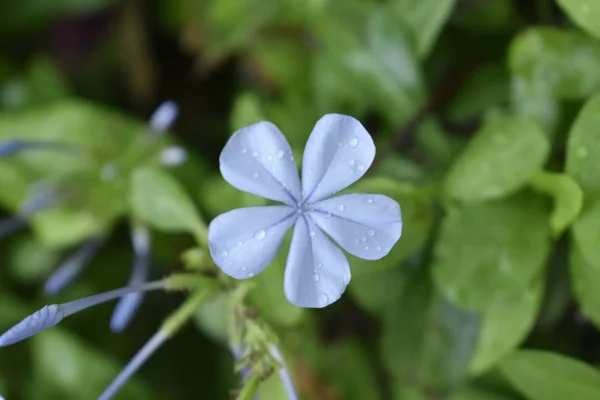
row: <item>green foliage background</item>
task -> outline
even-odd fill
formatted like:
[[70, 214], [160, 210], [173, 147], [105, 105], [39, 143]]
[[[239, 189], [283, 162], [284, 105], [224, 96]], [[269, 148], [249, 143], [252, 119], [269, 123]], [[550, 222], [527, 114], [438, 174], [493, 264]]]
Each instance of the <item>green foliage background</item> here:
[[[229, 209], [265, 203], [228, 185], [218, 173], [218, 154], [231, 132], [266, 118], [281, 127], [298, 156], [317, 118], [328, 112], [348, 113], [362, 120], [377, 142], [377, 158], [368, 176], [350, 190], [383, 193], [396, 199], [402, 206], [404, 234], [390, 255], [376, 262], [350, 257], [353, 277], [344, 298], [329, 308], [317, 311], [294, 308], [284, 299], [283, 284], [284, 251], [267, 270], [253, 279], [248, 303], [278, 336], [302, 399], [487, 400], [600, 400], [600, 55], [600, 2], [593, 0], [123, 0], [0, 1], [0, 139], [21, 138], [68, 141], [88, 149], [84, 157], [33, 152], [0, 161], [0, 204], [5, 215], [15, 212], [28, 195], [31, 183], [44, 178], [73, 191], [75, 200], [32, 218], [31, 229], [0, 242], [0, 331], [45, 304], [65, 301], [125, 285], [132, 260], [127, 222], [139, 218], [152, 226], [155, 279], [199, 262], [194, 249], [210, 219]], [[103, 305], [68, 319], [58, 327], [0, 351], [0, 392], [8, 399], [94, 399], [185, 297], [161, 293], [148, 295], [136, 320], [124, 334], [114, 335], [107, 329], [111, 308]], [[221, 293], [198, 311], [194, 322], [158, 352], [117, 396], [123, 399], [226, 399], [239, 383], [227, 344], [228, 293]], [[75, 245], [100, 232], [111, 236], [82, 277], [54, 300], [43, 297], [43, 281]], [[144, 144], [146, 117], [164, 99], [176, 100], [182, 112], [171, 134], [153, 147]], [[182, 144], [191, 153], [186, 165], [168, 170], [158, 165], [158, 150], [169, 143]], [[275, 379], [260, 383], [260, 400], [284, 398]], [[106, 183], [98, 177], [108, 162], [117, 164], [120, 178]]]

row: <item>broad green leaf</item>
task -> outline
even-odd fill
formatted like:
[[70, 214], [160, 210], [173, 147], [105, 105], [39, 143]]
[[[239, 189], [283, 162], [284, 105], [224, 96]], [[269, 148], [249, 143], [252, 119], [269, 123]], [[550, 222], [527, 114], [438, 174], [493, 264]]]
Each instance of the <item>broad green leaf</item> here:
[[435, 119], [431, 118], [423, 121], [417, 129], [415, 137], [415, 144], [426, 153], [427, 165], [431, 165], [432, 170], [430, 179], [436, 177], [445, 175], [448, 169], [456, 157], [464, 148], [467, 141], [464, 139], [449, 135]]
[[485, 390], [481, 389], [471, 386], [467, 386], [456, 393], [451, 397], [451, 400], [519, 400], [514, 396], [504, 394], [500, 394], [489, 390]]
[[598, 140], [598, 128], [600, 125], [600, 93], [588, 99], [573, 124], [570, 131], [567, 145], [566, 168], [566, 172], [574, 178], [581, 188], [586, 196], [596, 196], [600, 195], [600, 179], [598, 179], [598, 171], [600, 171], [600, 140]]
[[492, 32], [502, 32], [513, 28], [518, 24], [519, 16], [516, 12], [514, 2], [510, 0], [485, 0], [487, 1], [464, 4], [463, 7], [458, 8], [452, 20], [452, 24], [461, 28], [476, 32], [478, 34]]
[[536, 123], [528, 119], [522, 118], [496, 117], [488, 120], [471, 141], [452, 167], [445, 180], [445, 189], [450, 196], [462, 201], [478, 201], [499, 198], [515, 192], [527, 183], [530, 178], [544, 164], [549, 152], [549, 143]]
[[573, 244], [573, 248], [571, 249], [570, 266], [571, 279], [574, 292], [578, 303], [584, 315], [588, 317], [596, 326], [600, 328], [600, 269], [595, 265], [590, 264], [584, 257], [575, 244]]
[[50, 271], [59, 265], [61, 255], [57, 252], [46, 247], [33, 237], [28, 237], [12, 245], [10, 249], [10, 253], [7, 261], [13, 275], [23, 282], [32, 283], [37, 283], [50, 274]]
[[533, 176], [531, 182], [532, 188], [537, 191], [548, 195], [554, 198], [554, 207], [553, 212], [550, 218], [550, 224], [555, 236], [558, 237], [573, 223], [580, 213], [583, 203], [583, 193], [575, 181], [567, 174], [540, 171]]
[[151, 167], [138, 167], [131, 176], [130, 205], [134, 213], [154, 227], [166, 231], [185, 231], [196, 234], [206, 229], [197, 212], [192, 201], [179, 183], [167, 173], [157, 168]]
[[469, 370], [471, 374], [480, 374], [491, 368], [503, 357], [514, 349], [523, 341], [534, 325], [542, 298], [543, 290], [543, 279], [537, 279], [530, 287], [514, 297], [495, 303], [482, 314], [481, 328], [474, 356], [470, 363]]
[[526, 192], [503, 200], [470, 205], [455, 211], [446, 216], [442, 224], [437, 242], [434, 249], [433, 278], [438, 288], [453, 302], [467, 309], [489, 310], [496, 302], [509, 299], [523, 292], [544, 267], [550, 248], [549, 208], [542, 197]]
[[410, 184], [397, 182], [391, 179], [380, 177], [364, 179], [346, 191], [350, 193], [375, 193], [389, 196], [400, 204], [403, 224], [403, 233], [399, 240], [387, 256], [379, 260], [365, 260], [352, 256], [348, 256], [353, 274], [358, 275], [364, 272], [369, 273], [376, 270], [391, 268], [398, 266], [400, 262], [417, 252], [423, 247], [429, 235], [433, 222], [433, 209], [432, 200], [429, 193]]
[[530, 82], [535, 82], [548, 88], [551, 95], [561, 99], [580, 99], [591, 94], [600, 89], [600, 70], [596, 66], [600, 64], [600, 42], [576, 32], [547, 27], [535, 27], [527, 30], [519, 35], [513, 40], [509, 52], [509, 66], [512, 73], [521, 77]]
[[405, 274], [400, 267], [384, 269], [361, 273], [353, 279], [348, 287], [348, 291], [358, 305], [365, 310], [374, 314], [380, 314], [388, 304], [395, 302], [401, 297], [407, 281]]
[[482, 67], [475, 71], [472, 77], [461, 87], [453, 98], [445, 113], [452, 122], [463, 122], [481, 118], [486, 111], [494, 107], [498, 107], [506, 105], [509, 101], [510, 97], [510, 82], [508, 73], [503, 65], [489, 64]]
[[586, 261], [600, 270], [600, 200], [596, 200], [583, 212], [577, 221], [576, 220], [573, 226], [573, 230], [575, 241]]
[[45, 245], [54, 248], [60, 248], [75, 245], [83, 240], [100, 233], [104, 231], [106, 224], [90, 212], [78, 212], [73, 210], [61, 208], [55, 208], [39, 213], [32, 218], [32, 225], [40, 241]]
[[557, 2], [568, 16], [581, 28], [586, 31], [590, 35], [600, 39], [600, 3], [595, 0], [557, 0]]
[[263, 271], [250, 280], [256, 285], [249, 294], [249, 298], [261, 315], [268, 321], [278, 326], [285, 327], [292, 327], [297, 325], [305, 314], [305, 309], [294, 306], [287, 299], [283, 290], [284, 272], [292, 233], [290, 230], [285, 237], [281, 247], [273, 262]]
[[265, 120], [263, 114], [261, 101], [257, 94], [249, 92], [238, 95], [232, 107], [230, 118], [231, 131], [234, 132], [249, 125]]
[[[106, 353], [99, 351], [75, 336], [60, 328], [54, 328], [32, 338], [34, 371], [33, 379], [44, 384], [35, 386], [46, 390], [33, 394], [32, 400], [55, 398], [70, 400], [89, 399], [96, 398], [117, 375], [123, 366], [114, 360], [107, 357]], [[140, 376], [134, 376], [119, 392], [119, 397], [128, 398], [152, 399], [156, 398], [149, 389], [141, 383]], [[56, 397], [49, 394], [54, 393]]]
[[227, 342], [228, 327], [228, 321], [230, 309], [229, 304], [229, 293], [219, 293], [203, 305], [198, 311], [195, 316], [195, 321], [201, 330], [218, 342], [225, 343]]
[[550, 137], [554, 136], [560, 120], [562, 112], [559, 101], [553, 95], [551, 89], [546, 83], [546, 81], [534, 80], [529, 80], [519, 75], [513, 74], [511, 81], [511, 88], [512, 110], [516, 116], [533, 119], [543, 128], [545, 133]]
[[571, 399], [584, 400], [596, 400], [600, 398], [600, 371], [578, 360], [550, 352], [531, 350], [520, 350], [506, 357], [500, 365], [501, 371], [511, 384], [531, 400]]
[[426, 270], [417, 271], [409, 282], [401, 299], [390, 304], [383, 321], [382, 355], [385, 363], [395, 377], [403, 382], [406, 390], [424, 394], [429, 393], [442, 393], [454, 389], [462, 383], [476, 342], [479, 325], [479, 317], [474, 313], [466, 312], [455, 307], [443, 299], [432, 286]]
[[401, 19], [402, 17], [412, 31], [417, 44], [417, 53], [419, 58], [423, 59], [429, 54], [449, 17], [455, 4], [455, 0], [394, 0], [392, 3], [396, 9]]

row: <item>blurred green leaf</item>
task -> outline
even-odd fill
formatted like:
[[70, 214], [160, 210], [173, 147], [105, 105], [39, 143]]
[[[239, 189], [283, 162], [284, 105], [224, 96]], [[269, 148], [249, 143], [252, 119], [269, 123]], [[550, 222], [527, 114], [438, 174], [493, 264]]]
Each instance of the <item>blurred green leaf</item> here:
[[452, 24], [464, 29], [480, 33], [492, 33], [505, 31], [514, 27], [518, 22], [520, 15], [516, 13], [514, 1], [509, 0], [488, 0], [481, 2], [473, 2], [465, 3], [455, 14], [452, 20]]
[[471, 386], [467, 386], [459, 391], [451, 397], [451, 400], [517, 400], [516, 397], [503, 394], [496, 393], [492, 391], [484, 390]]
[[28, 237], [21, 240], [11, 247], [8, 261], [12, 274], [17, 278], [23, 282], [30, 283], [37, 283], [47, 276], [53, 268], [57, 267], [60, 260], [60, 253], [43, 246], [40, 242], [33, 237]]
[[440, 125], [436, 120], [431, 118], [423, 121], [417, 129], [415, 139], [415, 143], [426, 152], [427, 163], [432, 165], [436, 175], [444, 175], [458, 154], [462, 151], [465, 146], [466, 140], [449, 135]]
[[200, 195], [200, 199], [204, 207], [208, 213], [215, 216], [233, 209], [237, 208], [267, 205], [268, 201], [264, 198], [241, 191], [234, 187], [222, 178], [220, 174], [207, 177], [201, 182], [199, 191]]
[[509, 67], [512, 73], [524, 78], [527, 82], [536, 82], [548, 88], [550, 94], [557, 98], [564, 99], [580, 99], [600, 90], [600, 70], [596, 67], [600, 62], [600, 43], [586, 36], [576, 32], [547, 27], [535, 27], [527, 30], [519, 35], [513, 40], [509, 52]]
[[483, 313], [480, 332], [474, 356], [470, 363], [469, 371], [473, 374], [480, 374], [491, 368], [507, 354], [517, 347], [522, 342], [533, 327], [539, 310], [543, 292], [543, 283], [542, 279], [537, 279], [533, 284], [521, 293], [511, 298], [495, 303]]
[[565, 399], [592, 400], [600, 398], [600, 372], [578, 360], [550, 352], [531, 350], [522, 350], [514, 353], [505, 358], [500, 365], [501, 371], [514, 386], [531, 400]]
[[[100, 351], [92, 347], [75, 336], [60, 328], [54, 328], [32, 338], [33, 344], [32, 356], [35, 368], [33, 378], [37, 389], [28, 398], [35, 400], [39, 399], [58, 398], [69, 400], [91, 399], [97, 397], [117, 375], [123, 366]], [[151, 399], [156, 398], [148, 387], [144, 385], [138, 376], [133, 378], [119, 391], [119, 397], [137, 399], [135, 398]]]
[[208, 301], [200, 308], [196, 314], [195, 319], [196, 324], [200, 327], [202, 331], [215, 340], [222, 343], [227, 343], [228, 325], [229, 311], [230, 313], [229, 301], [230, 297], [228, 293], [219, 293]]
[[250, 280], [256, 285], [249, 294], [249, 298], [261, 315], [268, 321], [278, 326], [285, 327], [291, 327], [297, 325], [306, 313], [306, 309], [297, 307], [291, 304], [287, 299], [284, 293], [283, 288], [284, 274], [288, 251], [291, 241], [292, 232], [290, 230], [286, 235], [279, 251], [271, 264], [263, 271]]
[[588, 263], [600, 269], [600, 200], [597, 200], [587, 208], [575, 222], [573, 226], [573, 231], [576, 244], [581, 251], [581, 253]]
[[255, 398], [267, 400], [278, 400], [288, 398], [285, 388], [281, 379], [278, 372], [274, 372], [265, 380], [261, 382], [258, 388]]
[[557, 129], [562, 112], [559, 102], [553, 95], [550, 87], [542, 80], [529, 80], [519, 75], [513, 75], [511, 82], [511, 94], [513, 109], [515, 116], [530, 118], [536, 121], [544, 130], [548, 137], [552, 137]]
[[247, 92], [239, 95], [236, 99], [232, 107], [230, 118], [231, 131], [234, 132], [249, 125], [262, 121], [266, 119], [263, 115], [261, 100], [257, 94], [251, 92]]
[[579, 215], [583, 204], [583, 193], [577, 184], [569, 175], [558, 173], [540, 171], [532, 177], [531, 184], [533, 189], [539, 192], [549, 195], [554, 198], [554, 207], [553, 212], [550, 218], [550, 224], [554, 234], [557, 237], [561, 235], [563, 231], [567, 229]]
[[387, 367], [405, 384], [404, 397], [409, 391], [416, 391], [415, 396], [409, 397], [418, 399], [417, 394], [441, 396], [461, 384], [463, 379], [476, 342], [479, 325], [479, 319], [476, 314], [463, 311], [451, 305], [440, 296], [432, 286], [426, 270], [416, 272], [409, 283], [400, 301], [390, 303], [384, 321], [382, 344], [382, 354]]
[[598, 179], [598, 171], [600, 171], [600, 142], [598, 138], [597, 130], [600, 125], [600, 93], [589, 98], [579, 113], [570, 130], [567, 146], [566, 167], [566, 172], [574, 178], [581, 188], [586, 196], [596, 196], [600, 195], [600, 179]]
[[494, 107], [500, 107], [508, 104], [510, 97], [510, 81], [508, 73], [503, 65], [493, 64], [488, 64], [476, 70], [470, 78], [458, 91], [448, 106], [446, 112], [447, 117], [454, 122], [463, 122], [482, 117], [486, 111]]
[[445, 24], [450, 16], [455, 4], [455, 0], [393, 0], [392, 4], [395, 8], [399, 17], [403, 19], [412, 30], [417, 44], [417, 53], [419, 58], [423, 59], [429, 54], [442, 30]]
[[157, 168], [151, 167], [138, 167], [131, 176], [130, 204], [134, 213], [157, 229], [167, 231], [185, 231], [196, 234], [206, 229], [197, 212], [191, 200], [180, 184], [167, 173]]
[[576, 24], [590, 35], [600, 39], [600, 3], [594, 0], [557, 0], [557, 2], [574, 23]]
[[424, 245], [429, 235], [433, 222], [433, 206], [431, 195], [426, 191], [410, 184], [402, 183], [383, 177], [365, 178], [345, 191], [351, 193], [375, 193], [389, 196], [400, 204], [403, 224], [403, 234], [399, 240], [387, 256], [379, 260], [365, 260], [349, 255], [349, 259], [352, 271], [355, 275], [372, 272], [376, 270], [391, 268], [398, 266], [401, 262], [421, 249]]
[[374, 314], [379, 314], [386, 308], [388, 304], [398, 301], [402, 295], [407, 279], [401, 268], [396, 267], [394, 268], [388, 268], [384, 270], [377, 270], [369, 272], [364, 272], [352, 279], [348, 289], [350, 294], [359, 306], [365, 310]]
[[489, 310], [496, 302], [509, 299], [523, 292], [544, 267], [550, 248], [549, 210], [543, 199], [536, 195], [527, 192], [499, 201], [475, 204], [455, 211], [445, 217], [440, 230], [439, 237], [434, 250], [433, 277], [437, 286], [450, 300], [463, 307], [470, 309]]
[[584, 257], [575, 244], [571, 250], [570, 261], [570, 270], [573, 289], [579, 305], [583, 314], [591, 320], [596, 327], [600, 327], [600, 267], [589, 263]]
[[549, 144], [543, 133], [535, 123], [530, 120], [521, 118], [496, 117], [488, 120], [471, 141], [452, 167], [445, 180], [445, 188], [449, 195], [461, 201], [478, 201], [498, 198], [513, 193], [526, 184], [531, 177], [544, 164], [549, 152]]

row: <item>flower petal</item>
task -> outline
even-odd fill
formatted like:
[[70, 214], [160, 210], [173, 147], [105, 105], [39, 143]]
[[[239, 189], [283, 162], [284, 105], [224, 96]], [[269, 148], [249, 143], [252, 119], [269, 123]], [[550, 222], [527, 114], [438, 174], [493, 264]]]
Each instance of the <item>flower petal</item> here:
[[247, 279], [260, 272], [271, 263], [281, 245], [284, 235], [297, 219], [297, 212], [290, 206], [266, 206], [236, 209], [220, 215], [210, 223], [208, 235], [210, 252], [215, 263], [227, 274], [237, 279]]
[[297, 219], [285, 270], [284, 289], [286, 296], [291, 303], [299, 307], [314, 308], [323, 308], [335, 302], [340, 298], [351, 278], [349, 264], [343, 253], [314, 223], [310, 218], [303, 216]]
[[270, 122], [260, 122], [242, 129], [234, 133], [227, 143], [220, 156], [220, 169], [223, 176], [230, 184], [241, 190], [270, 199], [284, 202], [288, 204], [296, 204], [300, 198], [300, 184], [297, 167], [289, 144], [278, 128]]
[[374, 260], [385, 257], [401, 236], [402, 228], [402, 223], [400, 207], [396, 201], [384, 195], [366, 194], [350, 194], [335, 197], [313, 204], [310, 209], [309, 214], [319, 226], [341, 246], [350, 253], [363, 259]]
[[349, 186], [360, 178], [372, 164], [375, 154], [375, 148], [372, 138], [359, 121], [352, 117], [338, 114], [327, 114], [320, 119], [315, 126], [309, 138], [303, 155], [302, 176], [302, 188], [306, 202], [315, 202]]

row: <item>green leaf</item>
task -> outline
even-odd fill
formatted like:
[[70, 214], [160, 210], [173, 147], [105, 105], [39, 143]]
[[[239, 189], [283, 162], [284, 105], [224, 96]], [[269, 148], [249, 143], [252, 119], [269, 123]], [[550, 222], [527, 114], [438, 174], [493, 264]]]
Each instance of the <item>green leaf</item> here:
[[296, 326], [305, 314], [306, 309], [300, 308], [293, 305], [288, 301], [284, 293], [283, 288], [284, 274], [288, 251], [291, 241], [292, 232], [290, 230], [286, 235], [279, 251], [272, 263], [263, 271], [251, 280], [256, 285], [249, 294], [249, 298], [258, 310], [261, 316], [273, 324], [283, 327], [289, 327]]
[[589, 98], [579, 113], [572, 126], [570, 131], [567, 145], [566, 168], [566, 172], [574, 178], [581, 188], [586, 196], [600, 196], [600, 179], [598, 179], [598, 171], [600, 171], [600, 142], [598, 139], [597, 129], [600, 124], [600, 93]]
[[265, 120], [263, 114], [261, 101], [257, 94], [247, 92], [239, 95], [236, 99], [232, 107], [230, 118], [230, 124], [232, 132], [234, 132], [249, 125]]
[[587, 208], [573, 226], [573, 232], [576, 243], [587, 262], [600, 269], [600, 200], [597, 200]]
[[396, 8], [398, 16], [404, 20], [413, 32], [417, 45], [417, 54], [420, 59], [424, 59], [431, 51], [445, 24], [450, 16], [455, 4], [455, 0], [395, 0], [391, 3]]
[[550, 137], [554, 135], [559, 123], [562, 112], [559, 101], [553, 95], [550, 88], [547, 86], [545, 81], [528, 80], [521, 76], [514, 74], [511, 80], [511, 94], [513, 109], [515, 116], [534, 119], [543, 128], [545, 133]]
[[472, 386], [468, 386], [455, 393], [451, 398], [451, 400], [517, 400], [516, 397], [504, 394], [500, 394], [492, 391], [480, 389]]
[[195, 319], [196, 324], [200, 327], [202, 331], [215, 340], [221, 343], [227, 343], [228, 325], [229, 312], [230, 312], [229, 302], [230, 298], [228, 293], [224, 292], [214, 296], [201, 307], [196, 314]]
[[28, 237], [14, 244], [10, 249], [10, 253], [7, 261], [13, 275], [23, 282], [30, 283], [38, 283], [44, 278], [48, 276], [53, 268], [58, 267], [61, 255], [57, 252], [45, 247], [37, 240], [33, 237]]
[[431, 197], [429, 193], [410, 184], [402, 183], [384, 177], [375, 177], [362, 180], [345, 191], [349, 193], [375, 193], [389, 196], [400, 204], [403, 223], [403, 231], [402, 236], [387, 256], [379, 260], [365, 260], [352, 256], [348, 256], [353, 274], [371, 273], [372, 271], [396, 267], [404, 260], [420, 250], [424, 245], [429, 235], [433, 222], [433, 206]]
[[383, 270], [378, 270], [362, 273], [354, 279], [348, 287], [348, 291], [355, 301], [360, 306], [365, 310], [374, 314], [379, 314], [386, 308], [388, 304], [395, 302], [400, 298], [406, 285], [407, 278], [401, 268], [396, 267]]
[[512, 43], [509, 52], [509, 67], [512, 73], [523, 78], [528, 82], [535, 82], [548, 88], [551, 95], [561, 99], [580, 99], [600, 90], [600, 71], [596, 66], [600, 64], [600, 42], [576, 32], [547, 27], [536, 27], [529, 29], [515, 38]]
[[509, 299], [524, 291], [543, 268], [550, 249], [550, 231], [548, 223], [549, 211], [542, 197], [529, 193], [523, 193], [500, 201], [473, 204], [455, 211], [444, 218], [434, 250], [433, 277], [437, 286], [450, 300], [467, 309], [487, 310], [497, 302]]
[[528, 119], [520, 118], [497, 117], [488, 120], [458, 158], [446, 177], [445, 188], [449, 195], [461, 201], [476, 201], [487, 200], [502, 197], [515, 192], [527, 183], [530, 178], [544, 164], [549, 152], [549, 143], [536, 123]]
[[[87, 399], [96, 398], [117, 375], [123, 366], [75, 336], [59, 328], [54, 328], [32, 338], [33, 346], [32, 356], [35, 368], [34, 379], [43, 384], [39, 385], [33, 385], [41, 389], [30, 398], [33, 400], [53, 398], [59, 398], [67, 400]], [[119, 391], [119, 397], [128, 398], [152, 399], [156, 398], [149, 389], [141, 383], [139, 376], [135, 376]], [[54, 397], [49, 393], [55, 393]]]
[[452, 20], [452, 24], [461, 28], [476, 32], [478, 34], [494, 32], [493, 33], [505, 31], [513, 28], [518, 24], [520, 16], [514, 11], [516, 7], [513, 1], [509, 0], [487, 0], [483, 2], [468, 3], [458, 9]]
[[600, 398], [600, 372], [578, 360], [572, 359], [561, 355], [543, 351], [522, 350], [512, 354], [504, 359], [500, 365], [501, 371], [510, 382], [514, 386], [531, 400], [567, 399], [588, 400], [596, 400]]
[[458, 90], [452, 101], [448, 106], [446, 114], [451, 121], [456, 122], [463, 122], [472, 120], [483, 116], [485, 112], [494, 107], [499, 107], [508, 103], [510, 98], [510, 82], [508, 73], [503, 65], [493, 64], [489, 64], [482, 67], [475, 71], [471, 78]]
[[[439, 394], [454, 389], [462, 383], [474, 348], [479, 327], [479, 317], [474, 313], [464, 311], [455, 307], [443, 299], [433, 288], [426, 270], [422, 269], [415, 273], [406, 288], [401, 300], [391, 303], [383, 320], [382, 355], [387, 366], [396, 378], [403, 381], [407, 389], [421, 393], [424, 399], [426, 394], [435, 393]], [[413, 396], [408, 398], [422, 398]]]
[[179, 183], [167, 173], [157, 168], [151, 167], [138, 167], [131, 176], [130, 204], [134, 213], [157, 229], [167, 231], [184, 231], [194, 234], [198, 234], [206, 229], [197, 212], [192, 201]]
[[469, 370], [471, 374], [480, 374], [491, 368], [507, 354], [519, 346], [533, 327], [539, 310], [543, 292], [543, 279], [537, 279], [530, 287], [514, 297], [495, 303], [483, 313], [480, 332], [474, 356], [470, 363]]
[[558, 173], [540, 171], [532, 177], [531, 184], [533, 189], [537, 191], [548, 195], [554, 198], [554, 208], [550, 219], [550, 223], [554, 236], [558, 237], [573, 223], [580, 213], [583, 203], [583, 193], [577, 184], [569, 175]]
[[199, 193], [201, 203], [208, 213], [215, 216], [220, 214], [237, 208], [267, 205], [268, 201], [261, 197], [244, 192], [234, 187], [219, 175], [213, 175], [205, 178], [200, 184]]
[[576, 24], [590, 35], [600, 39], [600, 3], [594, 0], [557, 0], [557, 2], [574, 23]]
[[600, 267], [590, 264], [584, 257], [579, 249], [574, 245], [571, 250], [570, 265], [571, 280], [574, 292], [582, 312], [586, 316], [594, 323], [596, 327], [600, 328]]

